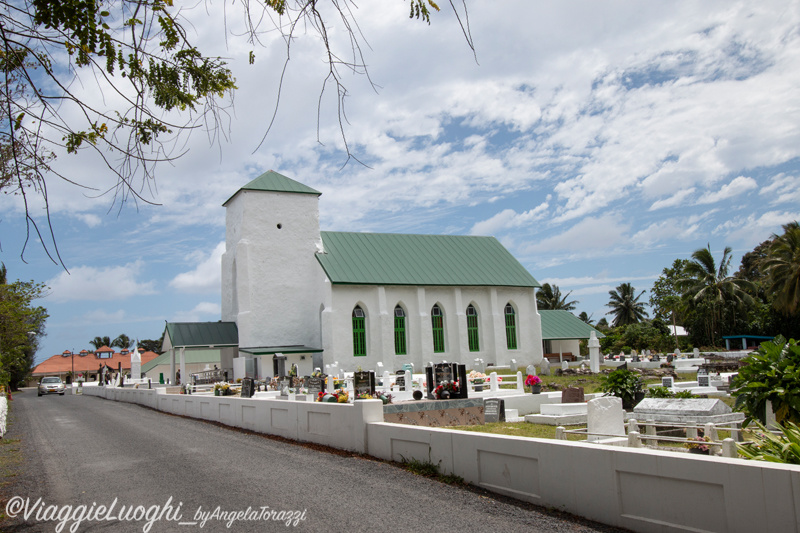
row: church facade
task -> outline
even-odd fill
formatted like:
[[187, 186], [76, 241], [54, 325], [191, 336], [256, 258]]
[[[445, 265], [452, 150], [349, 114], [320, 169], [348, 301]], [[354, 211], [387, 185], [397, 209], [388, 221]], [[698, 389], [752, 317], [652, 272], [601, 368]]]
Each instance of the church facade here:
[[[471, 367], [477, 358], [486, 364], [522, 366], [542, 361], [541, 319], [536, 307], [535, 292], [540, 283], [493, 237], [327, 232], [319, 230], [319, 192], [271, 170], [241, 188], [226, 203], [226, 250], [222, 258], [222, 320], [237, 323], [240, 357], [260, 358], [263, 366], [277, 355], [285, 357], [286, 365], [296, 364], [301, 376], [324, 364], [350, 371], [358, 368], [395, 371], [410, 362], [418, 373], [430, 362], [459, 362]], [[273, 370], [262, 368], [260, 374], [271, 375]]]

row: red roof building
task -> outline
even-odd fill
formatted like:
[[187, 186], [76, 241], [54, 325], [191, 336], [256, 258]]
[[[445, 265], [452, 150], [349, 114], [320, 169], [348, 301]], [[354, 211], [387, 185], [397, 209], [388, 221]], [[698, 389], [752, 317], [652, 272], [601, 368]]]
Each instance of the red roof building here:
[[[124, 349], [117, 353], [111, 348], [104, 346], [92, 352], [82, 350], [74, 354], [68, 350], [60, 354], [55, 355], [42, 362], [33, 369], [32, 380], [38, 382], [43, 376], [57, 376], [66, 382], [69, 373], [74, 371], [75, 379], [82, 376], [85, 381], [93, 381], [97, 379], [97, 374], [100, 368], [105, 365], [115, 372], [121, 367], [124, 372], [129, 373], [131, 369], [131, 351]], [[139, 349], [142, 365], [156, 358], [159, 354]]]

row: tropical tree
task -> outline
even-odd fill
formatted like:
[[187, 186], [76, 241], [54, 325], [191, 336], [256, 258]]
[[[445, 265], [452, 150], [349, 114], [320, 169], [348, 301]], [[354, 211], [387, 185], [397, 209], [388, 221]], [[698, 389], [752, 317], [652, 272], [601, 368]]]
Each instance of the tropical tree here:
[[586, 315], [588, 314], [584, 311], [578, 315], [578, 318], [587, 324], [592, 325], [594, 321], [591, 319], [591, 315]]
[[127, 336], [124, 332], [114, 339], [108, 347], [117, 347], [121, 349], [128, 349], [132, 347], [135, 342]]
[[571, 311], [575, 309], [575, 304], [580, 303], [577, 301], [566, 301], [572, 291], [562, 297], [559, 286], [546, 283], [536, 292], [537, 306], [539, 310], [564, 310]]
[[604, 316], [597, 321], [596, 328], [601, 329], [608, 329], [609, 325], [607, 320]]
[[606, 315], [613, 315], [612, 327], [637, 323], [647, 318], [648, 314], [644, 308], [644, 303], [639, 302], [639, 298], [647, 291], [643, 290], [637, 295], [635, 295], [635, 290], [630, 283], [621, 283], [615, 290], [609, 291], [610, 300], [606, 306], [612, 308]]
[[33, 305], [34, 300], [45, 297], [46, 285], [39, 283], [18, 281], [7, 284], [7, 272], [4, 265], [0, 270], [0, 384], [8, 384], [13, 391], [28, 379], [32, 370], [34, 357], [39, 345], [39, 340], [44, 334], [45, 322], [48, 316], [46, 308]]
[[95, 348], [95, 350], [99, 349], [104, 346], [111, 347], [112, 342], [110, 337], [106, 336], [102, 337], [97, 336], [92, 340], [88, 342]]
[[682, 292], [682, 298], [689, 308], [707, 310], [706, 332], [712, 344], [718, 341], [722, 331], [720, 327], [726, 314], [730, 314], [733, 322], [737, 311], [742, 315], [746, 313], [745, 306], [753, 304], [754, 300], [748, 292], [756, 288], [747, 280], [728, 275], [731, 258], [731, 247], [726, 247], [718, 267], [711, 251], [710, 244], [705, 248], [701, 248], [692, 253], [692, 260], [685, 265], [684, 272], [686, 277], [679, 280], [677, 286]]
[[766, 257], [760, 261], [761, 270], [768, 276], [767, 292], [773, 296], [773, 306], [785, 314], [793, 314], [800, 309], [800, 226], [796, 220], [783, 226], [784, 235], [774, 235]]

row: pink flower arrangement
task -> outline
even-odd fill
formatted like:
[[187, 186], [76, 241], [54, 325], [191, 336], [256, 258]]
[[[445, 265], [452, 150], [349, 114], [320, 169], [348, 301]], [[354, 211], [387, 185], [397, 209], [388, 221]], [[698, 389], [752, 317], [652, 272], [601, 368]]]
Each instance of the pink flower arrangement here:
[[525, 381], [525, 385], [532, 386], [541, 384], [541, 379], [539, 376], [535, 375], [527, 375], [527, 377]]

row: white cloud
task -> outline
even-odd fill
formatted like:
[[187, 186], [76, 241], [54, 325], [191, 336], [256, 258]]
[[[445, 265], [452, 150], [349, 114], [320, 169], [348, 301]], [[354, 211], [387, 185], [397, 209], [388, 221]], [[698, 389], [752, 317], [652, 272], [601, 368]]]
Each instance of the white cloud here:
[[721, 187], [718, 192], [705, 194], [697, 202], [697, 204], [709, 204], [732, 198], [751, 190], [756, 189], [758, 186], [755, 180], [749, 177], [739, 176], [728, 184]]
[[766, 186], [761, 188], [759, 194], [766, 197], [767, 201], [772, 205], [787, 203], [796, 204], [800, 203], [800, 176], [781, 173], [772, 178], [770, 183]]
[[531, 223], [542, 219], [546, 214], [548, 207], [548, 203], [543, 203], [538, 206], [522, 213], [518, 213], [512, 209], [507, 209], [500, 212], [486, 220], [475, 223], [471, 229], [469, 234], [476, 235], [495, 235], [501, 231], [531, 224]]
[[195, 269], [190, 271], [179, 274], [170, 281], [170, 285], [180, 291], [189, 293], [218, 292], [221, 286], [221, 259], [222, 255], [225, 251], [225, 243], [221, 242], [215, 248], [208, 257], [198, 263]]
[[221, 313], [221, 308], [219, 304], [208, 302], [201, 302], [195, 306], [192, 310], [177, 312], [174, 317], [173, 320], [177, 322], [196, 322], [207, 321], [214, 318], [218, 319]]
[[69, 273], [63, 272], [45, 282], [51, 289], [51, 300], [57, 302], [77, 301], [82, 300], [105, 301], [118, 301], [134, 296], [150, 295], [155, 293], [155, 285], [154, 281], [140, 282], [136, 280], [144, 265], [142, 261], [137, 261], [125, 265], [113, 267], [98, 267], [82, 266], [71, 269]]
[[621, 221], [621, 217], [616, 215], [609, 215], [601, 217], [588, 217], [578, 222], [562, 233], [542, 240], [531, 245], [531, 249], [541, 251], [581, 251], [595, 249], [605, 249], [625, 241], [624, 237], [629, 228], [628, 224]]
[[654, 202], [648, 210], [653, 211], [660, 209], [682, 205], [686, 199], [694, 193], [695, 189], [693, 186], [687, 189], [680, 190], [670, 197], [665, 199]]

